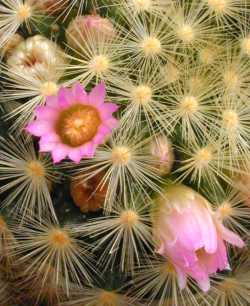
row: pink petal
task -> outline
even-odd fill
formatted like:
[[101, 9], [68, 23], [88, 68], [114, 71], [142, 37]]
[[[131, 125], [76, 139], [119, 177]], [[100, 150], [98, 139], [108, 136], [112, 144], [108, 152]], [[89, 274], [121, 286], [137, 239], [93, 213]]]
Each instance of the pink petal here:
[[58, 100], [57, 96], [48, 96], [46, 99], [46, 106], [50, 106], [49, 107], [58, 109]]
[[43, 135], [40, 141], [43, 142], [59, 142], [60, 140], [59, 136], [54, 132], [51, 132], [51, 133]]
[[79, 163], [81, 161], [83, 154], [82, 156], [81, 149], [79, 148], [75, 149], [73, 149], [69, 151], [68, 155], [70, 159], [74, 161], [75, 163]]
[[45, 120], [51, 120], [55, 121], [58, 116], [58, 111], [54, 108], [52, 108], [48, 106], [38, 106], [35, 110], [34, 112], [37, 117], [37, 118]]
[[182, 213], [178, 213], [177, 211], [173, 211], [170, 218], [168, 220], [169, 227], [172, 233], [178, 240], [182, 245], [184, 247], [188, 250], [194, 250], [194, 251], [204, 246], [203, 241], [201, 233], [200, 225], [197, 221], [195, 209], [195, 206], [194, 208], [194, 212], [193, 210], [189, 210]]
[[78, 102], [85, 103], [87, 103], [88, 99], [88, 96], [83, 86], [78, 82], [73, 86], [73, 88], [72, 89], [74, 97], [74, 100]]
[[56, 142], [52, 143], [54, 142], [41, 142], [40, 140], [39, 145], [39, 151], [42, 152], [50, 152], [54, 150], [54, 149], [57, 145], [57, 143]]
[[109, 126], [111, 129], [116, 128], [119, 126], [119, 121], [117, 119], [113, 118], [112, 118], [110, 119], [109, 119], [105, 121], [105, 125]]
[[103, 104], [99, 106], [98, 105], [98, 109], [100, 112], [101, 117], [103, 120], [112, 118], [112, 114], [118, 110], [119, 108], [119, 106], [113, 103], [105, 103]]
[[25, 129], [26, 131], [35, 136], [39, 137], [52, 131], [53, 128], [52, 128], [51, 124], [47, 124], [49, 123], [45, 121], [40, 121], [36, 120], [30, 123], [29, 123]]
[[207, 278], [201, 279], [196, 279], [197, 282], [199, 286], [203, 292], [208, 292], [210, 289], [210, 280], [208, 276]]
[[58, 95], [58, 103], [60, 107], [65, 108], [69, 107], [71, 105], [75, 102], [74, 97], [70, 89], [63, 87], [62, 86], [59, 90]]
[[210, 211], [205, 207], [203, 207], [203, 203], [202, 202], [199, 206], [199, 210], [197, 207], [197, 212], [196, 216], [198, 221], [200, 225], [201, 234], [205, 249], [208, 253], [213, 253], [216, 251], [217, 247], [217, 232], [215, 224]]
[[95, 105], [99, 105], [104, 103], [105, 98], [106, 94], [106, 89], [105, 84], [106, 83], [102, 82], [95, 87], [92, 90], [89, 94], [88, 97], [90, 103]]
[[177, 274], [177, 276], [178, 284], [181, 290], [182, 290], [186, 287], [187, 283], [187, 277], [186, 273], [179, 268], [177, 267], [175, 267]]
[[69, 150], [65, 145], [61, 144], [57, 144], [57, 146], [53, 149], [52, 154], [53, 162], [56, 163], [57, 163], [64, 159], [67, 155]]
[[94, 142], [89, 142], [91, 143], [85, 144], [85, 145], [81, 147], [81, 152], [83, 157], [84, 156], [89, 158], [93, 158], [94, 155], [96, 150], [96, 146], [92, 143]]
[[245, 245], [244, 241], [241, 239], [239, 235], [226, 228], [224, 225], [220, 224], [219, 225], [219, 230], [221, 234], [222, 239], [233, 245], [234, 245], [240, 248], [243, 248]]

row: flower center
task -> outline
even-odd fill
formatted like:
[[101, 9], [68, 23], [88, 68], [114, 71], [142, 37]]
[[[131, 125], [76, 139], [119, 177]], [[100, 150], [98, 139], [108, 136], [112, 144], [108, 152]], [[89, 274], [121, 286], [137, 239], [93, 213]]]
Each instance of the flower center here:
[[148, 37], [144, 39], [141, 44], [141, 47], [146, 57], [151, 57], [157, 55], [161, 52], [162, 48], [162, 46], [160, 40], [154, 37]]
[[24, 4], [20, 6], [17, 12], [17, 16], [20, 22], [23, 22], [30, 18], [32, 14], [32, 11], [30, 6], [26, 4]]
[[129, 148], [124, 146], [116, 146], [112, 151], [111, 157], [112, 161], [115, 165], [128, 165], [131, 160], [132, 156], [132, 154]]
[[49, 232], [48, 237], [48, 238], [50, 245], [56, 249], [63, 249], [67, 247], [71, 244], [71, 240], [68, 234], [64, 231], [60, 229], [53, 229]]
[[132, 101], [137, 104], [144, 105], [150, 103], [150, 102], [152, 98], [152, 90], [149, 86], [141, 85], [139, 86], [134, 88], [132, 92]]
[[227, 0], [207, 0], [208, 5], [211, 9], [217, 13], [224, 13], [227, 8]]
[[106, 56], [102, 55], [97, 55], [90, 61], [89, 66], [90, 70], [94, 73], [97, 74], [101, 74], [106, 73], [109, 69], [110, 65], [110, 61], [109, 60]]
[[27, 167], [26, 169], [28, 176], [32, 178], [33, 179], [39, 179], [45, 177], [45, 174], [46, 172], [43, 165], [40, 161], [31, 161], [27, 163]]
[[149, 11], [152, 5], [152, 0], [134, 0], [132, 1], [137, 11]]
[[58, 87], [56, 83], [49, 81], [50, 82], [46, 82], [42, 84], [40, 91], [42, 96], [46, 97], [49, 96], [56, 95], [58, 90]]
[[195, 36], [195, 35], [194, 31], [191, 25], [185, 24], [177, 31], [177, 34], [178, 38], [184, 42], [185, 43], [190, 43], [194, 40]]
[[107, 291], [105, 290], [104, 290], [100, 293], [99, 297], [99, 301], [100, 305], [107, 306], [113, 306], [117, 305], [117, 302], [118, 298], [116, 293]]
[[245, 54], [250, 55], [250, 37], [246, 37], [248, 38], [244, 38], [242, 41], [241, 47], [242, 49]]
[[229, 218], [233, 215], [233, 209], [231, 204], [229, 203], [231, 202], [226, 201], [222, 203], [218, 209], [218, 211], [219, 215], [222, 220], [225, 220]]
[[134, 211], [132, 210], [128, 210], [123, 212], [122, 213], [120, 217], [120, 223], [125, 226], [130, 227], [132, 227], [138, 222], [139, 218], [138, 214]]
[[202, 148], [204, 149], [201, 149], [197, 152], [195, 156], [195, 160], [197, 165], [203, 167], [203, 166], [207, 166], [211, 161], [213, 157], [213, 155], [210, 149], [206, 148]]
[[55, 127], [57, 133], [60, 137], [63, 143], [72, 147], [78, 147], [88, 142], [93, 139], [96, 134], [101, 123], [101, 119], [98, 110], [94, 107], [89, 105], [75, 104], [61, 113]]
[[180, 109], [184, 114], [189, 116], [193, 114], [198, 110], [199, 104], [196, 98], [192, 96], [185, 96], [180, 103], [179, 107]]

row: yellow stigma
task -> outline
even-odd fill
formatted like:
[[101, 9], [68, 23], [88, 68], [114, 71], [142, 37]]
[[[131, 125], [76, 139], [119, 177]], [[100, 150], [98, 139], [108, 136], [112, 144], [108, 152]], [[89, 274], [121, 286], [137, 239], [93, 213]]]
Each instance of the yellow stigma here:
[[180, 28], [178, 29], [177, 34], [178, 38], [184, 42], [184, 43], [188, 43], [188, 44], [193, 42], [195, 38], [195, 35], [194, 30], [191, 25], [185, 24], [187, 25], [184, 25]]
[[102, 290], [102, 291], [99, 296], [98, 301], [98, 306], [116, 306], [118, 301], [118, 295], [115, 293], [111, 291]]
[[132, 158], [132, 153], [128, 147], [122, 146], [116, 146], [112, 151], [111, 157], [112, 161], [115, 165], [128, 165]]
[[239, 117], [237, 113], [233, 110], [227, 110], [222, 113], [223, 124], [225, 127], [226, 128], [230, 130], [236, 130], [239, 125]]
[[160, 40], [155, 37], [146, 37], [141, 43], [141, 47], [145, 56], [148, 57], [152, 57], [161, 53], [162, 49], [162, 46]]
[[135, 211], [132, 210], [128, 210], [123, 212], [122, 213], [120, 217], [120, 223], [125, 226], [129, 227], [133, 227], [139, 220], [139, 216], [138, 215]]
[[42, 96], [46, 97], [49, 96], [56, 95], [58, 90], [58, 87], [56, 83], [49, 81], [50, 82], [46, 82], [42, 84], [40, 91]]
[[46, 171], [43, 164], [39, 161], [38, 160], [34, 161], [31, 161], [27, 163], [26, 167], [27, 175], [32, 179], [40, 179], [45, 177], [46, 175]]
[[208, 5], [211, 9], [217, 13], [220, 13], [221, 14], [225, 12], [227, 8], [228, 5], [227, 0], [207, 0]]
[[193, 114], [198, 111], [199, 105], [198, 101], [195, 97], [191, 96], [185, 96], [180, 103], [179, 108], [185, 115], [189, 115], [189, 116]]
[[220, 206], [217, 211], [218, 211], [219, 215], [222, 220], [225, 220], [229, 218], [233, 215], [233, 209], [231, 203], [227, 201], [226, 201], [224, 202], [220, 205]]
[[133, 3], [135, 8], [136, 8], [137, 11], [149, 11], [151, 9], [152, 5], [152, 0], [132, 0]]
[[32, 10], [30, 6], [26, 4], [24, 4], [20, 6], [17, 11], [17, 16], [20, 22], [24, 22], [30, 18], [32, 14]]
[[101, 123], [101, 119], [98, 110], [94, 107], [90, 105], [76, 104], [61, 112], [55, 127], [57, 133], [61, 139], [62, 142], [67, 145], [73, 147], [78, 147], [90, 141], [94, 138], [98, 131], [99, 127]]
[[247, 37], [243, 39], [241, 45], [242, 51], [246, 54], [250, 56], [250, 37]]
[[230, 69], [226, 71], [225, 72], [223, 77], [224, 81], [224, 82], [226, 86], [226, 88], [231, 90], [236, 88], [239, 82], [239, 78], [237, 73], [236, 73], [234, 69]]
[[213, 159], [213, 155], [211, 149], [208, 148], [204, 148], [199, 150], [198, 151], [194, 157], [196, 164], [201, 167], [207, 166], [212, 159]]
[[48, 241], [51, 246], [56, 249], [63, 249], [69, 247], [71, 244], [71, 240], [68, 234], [64, 231], [60, 229], [52, 229], [48, 234]]
[[110, 66], [110, 62], [107, 56], [101, 55], [97, 55], [90, 61], [89, 66], [90, 70], [94, 73], [97, 74], [101, 74], [105, 73], [109, 70]]
[[139, 85], [141, 86], [136, 87], [133, 89], [131, 94], [132, 102], [136, 104], [144, 105], [150, 103], [152, 99], [152, 90], [149, 86], [143, 85]]

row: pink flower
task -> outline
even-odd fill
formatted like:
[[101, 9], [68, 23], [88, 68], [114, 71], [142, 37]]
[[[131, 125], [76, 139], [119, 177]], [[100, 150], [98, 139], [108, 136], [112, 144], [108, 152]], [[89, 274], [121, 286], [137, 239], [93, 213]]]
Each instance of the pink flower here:
[[29, 133], [40, 138], [40, 152], [52, 152], [52, 156], [55, 163], [59, 162], [68, 156], [74, 162], [79, 163], [82, 157], [93, 157], [97, 146], [104, 142], [105, 138], [111, 133], [112, 129], [117, 126], [118, 122], [112, 115], [118, 108], [117, 104], [109, 103], [104, 103], [106, 93], [105, 84], [100, 82], [88, 95], [81, 85], [77, 82], [72, 89], [62, 87], [59, 91], [57, 96], [51, 96], [47, 98], [46, 106], [39, 107], [35, 110], [36, 118], [33, 122], [29, 123], [26, 129]]
[[217, 272], [228, 268], [229, 264], [225, 242], [239, 247], [243, 247], [244, 243], [238, 235], [229, 230], [217, 219], [215, 214], [211, 211], [209, 203], [199, 194], [190, 188], [183, 185], [173, 185], [166, 190], [164, 194], [157, 199], [156, 204], [156, 209], [153, 215], [154, 234], [159, 246], [158, 253], [167, 258], [172, 262], [176, 269], [179, 285], [182, 290], [186, 286], [187, 276], [189, 276], [196, 280], [201, 289], [205, 292], [209, 290], [210, 286], [210, 281], [209, 276]]

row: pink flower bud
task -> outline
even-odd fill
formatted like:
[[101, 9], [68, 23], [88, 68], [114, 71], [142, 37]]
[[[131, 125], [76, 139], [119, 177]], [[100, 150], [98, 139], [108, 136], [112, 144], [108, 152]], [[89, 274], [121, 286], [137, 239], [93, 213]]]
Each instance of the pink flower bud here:
[[160, 135], [153, 139], [151, 143], [150, 148], [151, 153], [155, 160], [156, 164], [156, 169], [158, 170], [159, 174], [160, 175], [164, 175], [169, 174], [171, 170], [174, 162], [174, 154], [171, 142], [170, 141], [165, 135]]
[[66, 31], [66, 36], [68, 44], [73, 48], [79, 49], [79, 44], [82, 45], [89, 42], [94, 42], [97, 40], [109, 40], [115, 37], [116, 32], [111, 21], [98, 15], [86, 15], [84, 16], [79, 16], [74, 19], [69, 25]]
[[209, 276], [219, 271], [225, 270], [229, 267], [228, 256], [225, 241], [241, 248], [245, 245], [239, 236], [226, 228], [211, 209], [208, 201], [199, 194], [190, 188], [180, 184], [181, 185], [173, 185], [168, 187], [163, 194], [156, 199], [156, 208], [153, 214], [153, 232], [158, 245], [157, 252], [171, 261], [175, 267], [177, 273], [180, 289], [186, 286], [187, 275], [196, 280], [201, 289], [206, 292], [210, 287], [210, 281]]

